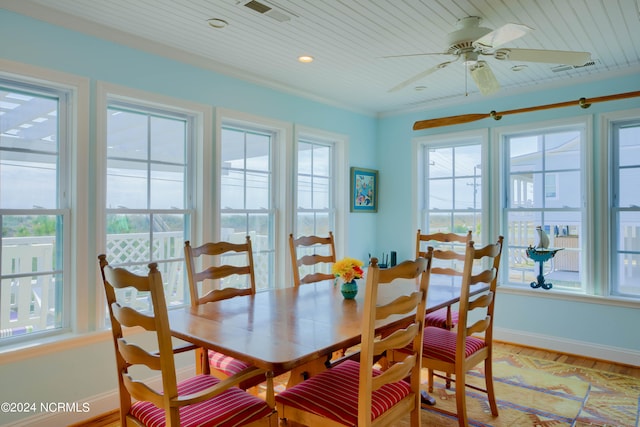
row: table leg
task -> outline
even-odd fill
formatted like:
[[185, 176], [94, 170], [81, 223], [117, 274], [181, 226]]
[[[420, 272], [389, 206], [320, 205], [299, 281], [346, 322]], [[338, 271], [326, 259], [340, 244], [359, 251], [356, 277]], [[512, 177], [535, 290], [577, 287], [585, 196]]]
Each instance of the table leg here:
[[265, 399], [267, 403], [271, 408], [275, 408], [275, 403], [274, 380], [274, 375], [273, 371], [267, 371], [265, 375], [266, 377], [266, 399]]
[[327, 363], [329, 360], [329, 356], [325, 357], [322, 357], [306, 363], [306, 364], [293, 368], [291, 371], [289, 380], [287, 384], [287, 388], [288, 388], [300, 383], [314, 375], [326, 370], [327, 368]]

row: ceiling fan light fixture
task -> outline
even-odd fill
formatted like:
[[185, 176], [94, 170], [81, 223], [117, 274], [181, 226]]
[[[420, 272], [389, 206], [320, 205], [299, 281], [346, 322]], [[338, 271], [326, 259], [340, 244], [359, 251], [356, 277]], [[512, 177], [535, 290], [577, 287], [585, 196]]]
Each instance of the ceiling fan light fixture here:
[[472, 51], [468, 52], [464, 52], [464, 59], [463, 64], [466, 66], [472, 66], [478, 64], [478, 52]]
[[478, 61], [478, 63], [470, 68], [470, 73], [474, 81], [482, 94], [483, 95], [489, 95], [497, 92], [500, 87], [498, 82], [490, 68], [485, 61]]

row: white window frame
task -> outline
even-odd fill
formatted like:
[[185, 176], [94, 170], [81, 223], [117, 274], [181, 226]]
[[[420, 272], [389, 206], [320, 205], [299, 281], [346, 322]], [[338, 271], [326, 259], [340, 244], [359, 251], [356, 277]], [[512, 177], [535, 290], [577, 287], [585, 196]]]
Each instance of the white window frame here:
[[69, 74], [11, 61], [0, 58], [0, 76], [6, 79], [54, 88], [68, 93], [67, 126], [66, 144], [60, 143], [60, 155], [61, 188], [67, 194], [61, 195], [66, 199], [65, 206], [60, 209], [65, 210], [63, 251], [64, 260], [63, 269], [64, 291], [62, 313], [63, 321], [62, 328], [50, 334], [35, 334], [1, 345], [2, 352], [16, 349], [36, 340], [41, 344], [58, 341], [89, 330], [89, 296], [92, 292], [89, 263], [91, 259], [86, 234], [88, 229], [90, 208], [89, 203], [89, 166], [87, 161], [89, 154], [89, 104], [90, 88], [89, 79]]
[[274, 212], [274, 225], [273, 223], [275, 260], [274, 271], [274, 281], [271, 288], [276, 288], [288, 286], [283, 279], [286, 275], [286, 261], [282, 255], [288, 250], [287, 233], [287, 219], [291, 212], [286, 208], [291, 205], [291, 193], [287, 190], [292, 168], [291, 152], [293, 129], [292, 124], [269, 119], [249, 114], [221, 108], [216, 108], [215, 113], [216, 118], [215, 125], [216, 130], [215, 159], [212, 163], [216, 167], [212, 168], [215, 172], [215, 187], [213, 201], [213, 211], [212, 222], [214, 226], [212, 233], [212, 241], [220, 241], [221, 208], [220, 201], [221, 187], [221, 161], [221, 152], [222, 130], [223, 126], [229, 126], [268, 132], [273, 134], [272, 157], [272, 184], [271, 205]]
[[493, 208], [490, 204], [488, 187], [491, 177], [491, 166], [490, 162], [491, 158], [488, 129], [478, 129], [480, 130], [467, 131], [419, 137], [413, 139], [413, 157], [414, 161], [412, 165], [413, 175], [413, 182], [416, 183], [413, 211], [414, 215], [413, 222], [415, 230], [420, 229], [426, 233], [425, 225], [427, 220], [426, 199], [427, 197], [425, 183], [428, 179], [427, 174], [427, 167], [424, 163], [424, 149], [452, 147], [480, 144], [481, 148], [481, 157], [480, 161], [482, 165], [480, 179], [482, 191], [480, 195], [481, 199], [482, 213], [480, 224], [483, 231], [482, 240], [475, 243], [483, 244], [494, 235], [495, 224], [491, 222]]
[[[499, 165], [495, 182], [499, 183], [499, 196], [494, 197], [492, 203], [496, 204], [496, 209], [500, 222], [498, 229], [504, 230], [506, 226], [506, 201], [504, 196], [509, 190], [509, 183], [505, 181], [506, 171], [505, 161], [504, 138], [508, 136], [531, 133], [546, 133], [567, 128], [583, 127], [584, 131], [584, 139], [582, 148], [584, 152], [580, 165], [583, 172], [581, 178], [581, 185], [583, 189], [583, 197], [581, 202], [582, 216], [582, 228], [580, 232], [582, 237], [581, 256], [580, 260], [582, 279], [582, 292], [566, 292], [573, 295], [594, 295], [596, 285], [594, 281], [594, 237], [595, 239], [593, 209], [588, 209], [594, 205], [594, 182], [593, 155], [592, 116], [580, 116], [566, 119], [553, 120], [506, 127], [493, 128], [492, 139], [498, 147], [498, 156], [496, 160]], [[509, 267], [504, 265], [500, 270], [500, 283], [505, 289], [528, 290], [530, 284], [510, 284], [508, 280]], [[508, 249], [507, 235], [505, 238], [504, 255], [508, 254]], [[502, 260], [508, 260], [508, 256], [504, 256]], [[537, 270], [534, 271], [537, 276]]]
[[611, 281], [616, 280], [613, 266], [617, 252], [614, 234], [618, 232], [618, 225], [612, 212], [613, 200], [613, 186], [615, 181], [613, 175], [617, 172], [614, 168], [612, 156], [613, 144], [613, 125], [618, 122], [640, 120], [640, 108], [604, 114], [600, 116], [600, 141], [607, 141], [598, 145], [596, 168], [602, 171], [600, 182], [600, 187], [605, 193], [600, 198], [601, 202], [595, 207], [595, 214], [604, 220], [599, 223], [607, 225], [598, 227], [596, 236], [601, 243], [597, 249], [598, 251], [597, 257], [601, 259], [605, 258], [609, 261], [601, 264], [595, 269], [594, 273], [602, 285], [602, 295], [615, 299], [637, 301], [640, 307], [640, 299], [613, 295], [614, 287]]
[[293, 170], [291, 171], [293, 178], [291, 219], [291, 232], [295, 236], [297, 232], [297, 205], [296, 201], [297, 193], [297, 165], [298, 141], [305, 139], [315, 142], [324, 143], [332, 146], [333, 155], [332, 164], [331, 208], [333, 217], [333, 231], [337, 258], [341, 258], [345, 250], [347, 229], [346, 225], [349, 209], [349, 191], [343, 190], [349, 187], [347, 180], [349, 175], [346, 157], [348, 150], [348, 136], [303, 126], [295, 125], [293, 157]]
[[[176, 112], [193, 117], [193, 145], [189, 151], [187, 159], [186, 210], [190, 212], [191, 223], [185, 223], [185, 240], [205, 235], [211, 226], [206, 220], [212, 212], [206, 207], [211, 205], [212, 194], [209, 187], [213, 173], [206, 167], [208, 163], [205, 159], [211, 159], [211, 144], [204, 141], [212, 141], [212, 125], [213, 111], [211, 107], [104, 82], [97, 82], [97, 107], [96, 128], [97, 132], [96, 165], [96, 230], [101, 230], [96, 236], [96, 246], [101, 254], [106, 248], [106, 186], [107, 112], [110, 102], [117, 101], [149, 108]], [[103, 288], [99, 285], [96, 294], [96, 323], [99, 329], [107, 327], [105, 299]], [[96, 283], [101, 284], [98, 268]], [[186, 294], [185, 302], [189, 301]]]

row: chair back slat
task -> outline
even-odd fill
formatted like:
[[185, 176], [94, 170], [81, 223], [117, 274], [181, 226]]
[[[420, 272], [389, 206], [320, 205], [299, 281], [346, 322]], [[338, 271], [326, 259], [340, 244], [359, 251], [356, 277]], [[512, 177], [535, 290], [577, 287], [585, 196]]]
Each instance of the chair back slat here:
[[222, 265], [217, 267], [209, 267], [203, 271], [198, 273], [194, 276], [196, 281], [200, 282], [208, 279], [211, 280], [221, 279], [234, 274], [241, 275], [245, 275], [250, 274], [250, 270], [249, 266], [242, 266]]
[[415, 292], [409, 295], [404, 295], [387, 304], [378, 306], [376, 312], [376, 320], [384, 319], [394, 314], [404, 314], [414, 310], [422, 297], [421, 292]]
[[330, 280], [334, 278], [330, 271], [332, 264], [336, 262], [335, 245], [333, 233], [330, 231], [326, 237], [322, 236], [302, 236], [294, 239], [293, 233], [289, 235], [289, 245], [293, 278], [293, 282], [296, 287], [302, 284], [312, 283], [324, 280]]
[[472, 336], [470, 335], [481, 333], [486, 331], [490, 325], [491, 321], [490, 315], [486, 317], [477, 321], [470, 326], [466, 327], [466, 332], [467, 336]]
[[154, 331], [156, 328], [155, 318], [144, 314], [131, 307], [123, 306], [116, 302], [111, 305], [113, 315], [116, 320], [123, 326], [129, 327], [140, 326], [149, 331]]
[[439, 232], [428, 234], [422, 234], [420, 229], [418, 229], [416, 239], [416, 256], [424, 256], [425, 254], [423, 247], [430, 246], [434, 247], [434, 258], [439, 258], [438, 252], [442, 246], [448, 248], [447, 252], [453, 252], [453, 248], [457, 246], [463, 246], [472, 239], [472, 234], [471, 229], [464, 235], [453, 233], [445, 233]]
[[128, 344], [125, 339], [118, 339], [118, 348], [124, 359], [131, 365], [144, 365], [153, 370], [160, 371], [161, 369], [160, 355], [150, 353], [141, 347], [135, 344]]
[[409, 327], [396, 330], [384, 339], [378, 340], [374, 343], [373, 352], [374, 355], [380, 355], [390, 349], [403, 348], [411, 344], [417, 332], [416, 328], [420, 326], [414, 323], [413, 322]]
[[432, 272], [430, 273], [435, 275], [435, 274], [460, 277], [463, 275], [462, 271], [456, 270], [452, 268], [432, 267]]
[[385, 385], [397, 382], [407, 378], [416, 367], [416, 362], [417, 358], [414, 354], [406, 357], [401, 364], [395, 363], [388, 369], [378, 376], [372, 378], [371, 386], [371, 390], [374, 391]]
[[300, 279], [300, 283], [298, 284], [304, 284], [313, 283], [325, 280], [332, 280], [336, 278], [331, 274], [325, 273], [317, 272], [315, 273], [311, 273], [306, 275], [302, 278]]

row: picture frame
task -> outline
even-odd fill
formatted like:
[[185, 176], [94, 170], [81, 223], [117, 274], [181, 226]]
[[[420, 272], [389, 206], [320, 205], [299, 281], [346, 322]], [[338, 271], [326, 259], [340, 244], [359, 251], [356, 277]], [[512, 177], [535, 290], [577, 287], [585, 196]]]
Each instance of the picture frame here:
[[350, 180], [351, 212], [377, 212], [379, 199], [378, 188], [378, 170], [367, 169], [356, 167], [351, 167]]

